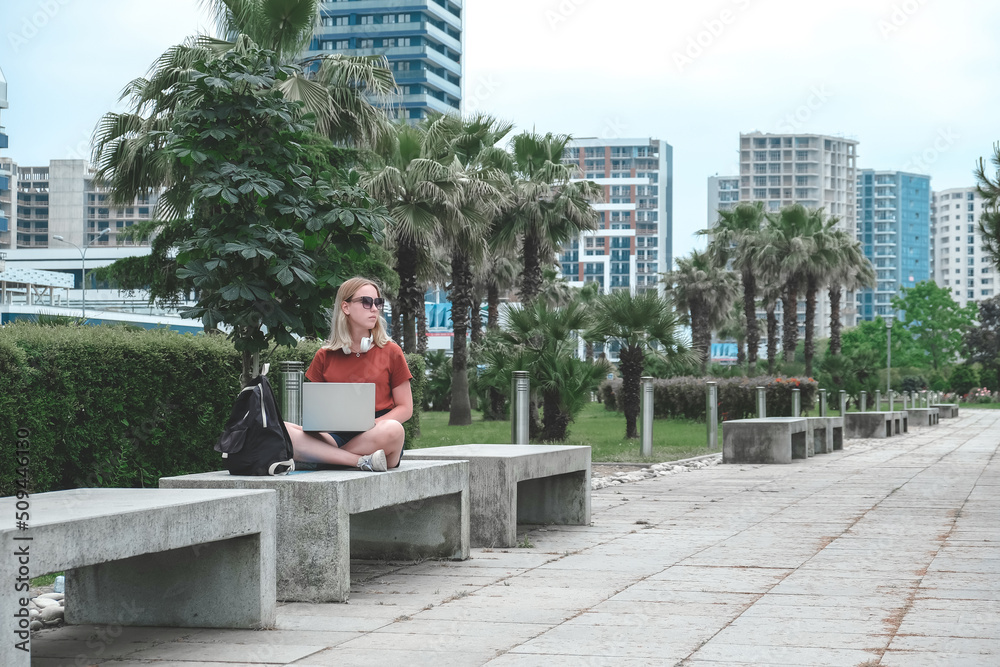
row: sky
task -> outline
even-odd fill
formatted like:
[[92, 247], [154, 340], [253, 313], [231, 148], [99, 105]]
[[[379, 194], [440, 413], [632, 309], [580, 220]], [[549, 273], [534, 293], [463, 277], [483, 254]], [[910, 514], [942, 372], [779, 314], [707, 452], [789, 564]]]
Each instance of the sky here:
[[[974, 184], [973, 167], [999, 141], [1000, 75], [1000, 4], [977, 0], [465, 0], [465, 110], [486, 111], [526, 129], [585, 137], [664, 139], [674, 147], [674, 256], [682, 256], [705, 243], [695, 232], [707, 225], [707, 176], [736, 174], [740, 131], [825, 133], [858, 140], [858, 167], [930, 174], [935, 191]], [[190, 34], [212, 32], [212, 22], [198, 0], [16, 0], [0, 4], [0, 66], [8, 82], [9, 109], [0, 112], [11, 145], [3, 154], [23, 165], [45, 164], [51, 159], [88, 157], [91, 133], [102, 113], [117, 109], [118, 94], [131, 79], [144, 75], [157, 56]]]

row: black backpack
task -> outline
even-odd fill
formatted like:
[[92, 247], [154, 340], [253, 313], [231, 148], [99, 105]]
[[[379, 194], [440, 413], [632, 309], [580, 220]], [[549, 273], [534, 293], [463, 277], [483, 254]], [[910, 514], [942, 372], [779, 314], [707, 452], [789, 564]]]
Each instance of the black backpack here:
[[231, 475], [258, 476], [283, 474], [295, 469], [292, 444], [270, 385], [265, 375], [266, 366], [264, 372], [252, 380], [239, 394], [223, 431], [213, 449], [220, 452]]

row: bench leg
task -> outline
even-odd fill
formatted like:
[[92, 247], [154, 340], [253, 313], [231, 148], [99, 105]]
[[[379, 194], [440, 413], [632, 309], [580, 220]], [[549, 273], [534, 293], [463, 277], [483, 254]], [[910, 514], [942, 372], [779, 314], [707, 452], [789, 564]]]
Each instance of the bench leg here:
[[444, 558], [461, 560], [469, 557], [469, 526], [468, 493], [458, 492], [376, 510], [350, 515], [350, 545], [351, 557], [365, 559], [394, 559], [413, 560], [427, 558]]
[[261, 535], [257, 534], [66, 570], [66, 622], [70, 624], [118, 624], [128, 626], [204, 627], [225, 628], [269, 628], [275, 623], [274, 561], [262, 557]]
[[581, 470], [568, 473], [523, 481], [517, 484], [517, 523], [536, 524], [590, 525], [591, 485], [587, 471]]
[[808, 457], [807, 448], [807, 432], [800, 432], [791, 434], [791, 459], [804, 459]]
[[843, 445], [844, 431], [843, 427], [835, 427], [831, 430], [833, 431], [832, 438], [832, 451], [837, 451], [843, 449]]

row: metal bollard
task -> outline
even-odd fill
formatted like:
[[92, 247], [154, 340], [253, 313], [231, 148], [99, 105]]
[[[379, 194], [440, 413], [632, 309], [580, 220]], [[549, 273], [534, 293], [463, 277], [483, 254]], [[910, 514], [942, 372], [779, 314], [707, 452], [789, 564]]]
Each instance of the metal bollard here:
[[528, 444], [529, 437], [528, 432], [530, 389], [530, 383], [527, 371], [514, 371], [512, 378], [512, 391], [511, 440], [512, 444]]
[[824, 389], [819, 389], [819, 417], [827, 417], [827, 391]]
[[895, 392], [891, 389], [887, 391], [887, 395], [888, 411], [891, 412], [895, 410], [894, 402], [895, 396]]
[[796, 388], [792, 390], [792, 394], [791, 399], [792, 405], [791, 410], [792, 412], [791, 417], [799, 417], [801, 414], [801, 390]]
[[847, 412], [847, 397], [846, 390], [839, 390], [839, 404], [841, 418], [845, 416]]
[[767, 414], [766, 407], [766, 389], [763, 387], [756, 387], [757, 395], [757, 413], [758, 418], [766, 418]]
[[644, 375], [641, 379], [641, 385], [643, 389], [641, 405], [641, 455], [645, 457], [652, 457], [653, 435], [653, 377]]
[[860, 391], [860, 412], [865, 413], [867, 410], [867, 391]]
[[282, 416], [284, 420], [298, 425], [302, 424], [302, 387], [304, 379], [304, 363], [299, 361], [282, 361], [280, 365], [282, 376]]
[[707, 424], [707, 437], [708, 441], [707, 445], [709, 449], [716, 449], [718, 445], [718, 384], [715, 382], [707, 382], [706, 414]]
[[876, 412], [882, 412], [882, 398], [880, 390], [876, 390], [875, 393], [874, 403]]

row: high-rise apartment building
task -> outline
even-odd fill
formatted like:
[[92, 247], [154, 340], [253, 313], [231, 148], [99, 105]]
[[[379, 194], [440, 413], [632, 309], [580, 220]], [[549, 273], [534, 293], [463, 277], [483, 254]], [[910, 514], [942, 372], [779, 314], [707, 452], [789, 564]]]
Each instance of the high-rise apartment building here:
[[951, 289], [952, 297], [960, 305], [991, 298], [999, 293], [1000, 274], [987, 256], [982, 251], [978, 226], [984, 203], [976, 188], [971, 186], [963, 188], [954, 188], [933, 192], [931, 207], [931, 240], [932, 276], [937, 286]]
[[740, 202], [740, 179], [739, 175], [727, 176], [708, 176], [707, 199], [707, 228], [713, 228], [719, 219], [719, 211], [730, 210]]
[[[740, 201], [763, 201], [767, 212], [777, 212], [787, 205], [800, 204], [811, 209], [823, 207], [828, 216], [835, 216], [840, 220], [837, 226], [853, 236], [856, 232], [857, 141], [835, 136], [814, 134], [774, 134], [754, 132], [740, 135]], [[816, 338], [829, 336], [829, 300], [824, 289], [817, 296]], [[851, 295], [846, 295], [842, 316], [846, 325], [854, 325], [856, 316]], [[800, 327], [804, 327], [805, 301], [800, 301], [797, 314]]]
[[598, 282], [604, 292], [627, 289], [635, 293], [653, 289], [663, 292], [660, 274], [672, 270], [672, 199], [673, 179], [672, 146], [665, 141], [647, 138], [621, 139], [583, 138], [571, 141], [564, 154], [563, 162], [578, 166], [582, 178], [593, 181], [604, 188], [604, 201], [592, 204], [599, 216], [598, 229], [582, 233], [563, 248], [560, 258], [562, 276], [572, 283]]
[[320, 15], [309, 50], [302, 55], [306, 58], [324, 53], [336, 53], [353, 56], [385, 55], [400, 90], [390, 101], [390, 109], [397, 117], [416, 120], [427, 116], [429, 112], [458, 113], [461, 105], [463, 82], [463, 0], [326, 0], [320, 4]]
[[[10, 230], [12, 226], [12, 220], [16, 210], [13, 205], [15, 185], [10, 161], [0, 157], [0, 249], [10, 247]], [[7, 92], [7, 83], [2, 71], [0, 69], [0, 110], [8, 109]], [[8, 137], [5, 133], [0, 117], [0, 150], [8, 149]]]
[[877, 284], [874, 289], [863, 289], [856, 292], [858, 319], [870, 321], [893, 312], [890, 302], [893, 296], [899, 295], [901, 288], [910, 288], [930, 278], [930, 176], [904, 172], [864, 169], [859, 171], [857, 183], [857, 237], [867, 258], [871, 261], [876, 273]]
[[[119, 239], [119, 235], [138, 221], [150, 219], [156, 203], [156, 195], [140, 197], [130, 205], [117, 207], [109, 204], [109, 195], [93, 181], [94, 170], [83, 160], [51, 160], [48, 166], [26, 167], [12, 165], [17, 177], [16, 248], [39, 248], [56, 247], [61, 243], [53, 238], [58, 235], [66, 242], [82, 246], [92, 244], [107, 247], [141, 245], [135, 241]], [[99, 236], [105, 229], [109, 230], [107, 234]]]

